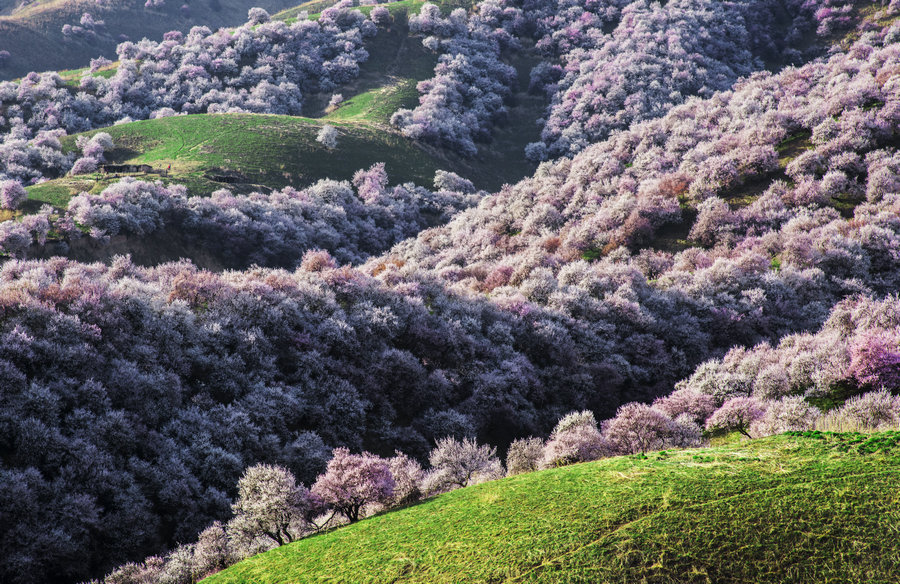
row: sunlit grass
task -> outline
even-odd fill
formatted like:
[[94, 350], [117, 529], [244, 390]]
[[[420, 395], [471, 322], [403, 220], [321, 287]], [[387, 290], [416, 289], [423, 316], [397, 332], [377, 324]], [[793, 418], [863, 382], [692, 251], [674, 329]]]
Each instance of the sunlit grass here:
[[[224, 170], [240, 173], [247, 188], [258, 186], [277, 188], [290, 185], [302, 187], [321, 179], [350, 180], [355, 171], [383, 161], [393, 182], [410, 181], [429, 186], [436, 170], [443, 166], [398, 134], [363, 123], [281, 116], [248, 114], [201, 114], [141, 121], [119, 125], [86, 133], [91, 136], [98, 131], [109, 132], [117, 148], [108, 157], [117, 163], [147, 164], [159, 171], [168, 170], [167, 177], [155, 175], [144, 178], [186, 184], [194, 194], [209, 193], [219, 188], [235, 186], [212, 181], [209, 177]], [[315, 140], [318, 132], [328, 122], [339, 130], [338, 148], [329, 150]], [[67, 181], [53, 181], [36, 190], [60, 200], [59, 188]], [[66, 137], [64, 144], [71, 148], [75, 137]]]
[[895, 537], [900, 518], [897, 485], [900, 478], [900, 451], [892, 434], [879, 435], [876, 447], [864, 448], [857, 435], [808, 433], [733, 443], [717, 447], [622, 457], [514, 477], [443, 495], [413, 507], [385, 514], [256, 556], [204, 581], [210, 584], [237, 583], [364, 582], [678, 582], [753, 583], [892, 582], [900, 565], [900, 541]]

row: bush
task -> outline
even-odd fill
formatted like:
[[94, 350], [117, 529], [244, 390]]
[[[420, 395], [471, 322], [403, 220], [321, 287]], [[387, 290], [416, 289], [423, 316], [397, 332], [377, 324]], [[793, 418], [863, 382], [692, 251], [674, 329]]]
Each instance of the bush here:
[[87, 174], [96, 172], [99, 164], [97, 158], [87, 157], [81, 157], [75, 161], [70, 171], [71, 175]]
[[629, 403], [620, 407], [613, 418], [604, 422], [602, 427], [603, 435], [615, 451], [625, 454], [641, 453], [673, 447], [685, 447], [699, 444], [700, 437], [693, 427], [679, 424], [660, 411], [645, 404]]
[[571, 464], [595, 460], [612, 454], [613, 448], [607, 440], [603, 437], [595, 424], [582, 424], [569, 427], [560, 431], [554, 430], [544, 447], [540, 463], [541, 468], [551, 468]]
[[297, 485], [292, 474], [284, 468], [271, 465], [259, 464], [246, 469], [238, 484], [238, 496], [232, 507], [234, 518], [228, 523], [228, 530], [237, 541], [251, 541], [258, 538], [266, 537], [279, 546], [291, 542], [309, 531], [312, 519], [322, 507], [313, 495], [303, 485]]
[[368, 505], [379, 504], [388, 505], [395, 496], [396, 483], [392, 475], [389, 461], [366, 452], [355, 455], [345, 448], [336, 448], [324, 474], [319, 476], [312, 488], [311, 493], [319, 497], [327, 505], [352, 522], [359, 520], [363, 509]]
[[11, 180], [0, 181], [0, 207], [9, 210], [16, 210], [27, 198], [27, 193], [24, 187], [17, 181]]
[[387, 7], [379, 5], [373, 8], [370, 14], [370, 18], [378, 27], [388, 27], [393, 21], [393, 17]]
[[504, 476], [503, 466], [496, 456], [496, 448], [486, 445], [478, 445], [475, 440], [466, 438], [461, 441], [448, 437], [440, 440], [429, 456], [431, 468], [424, 480], [424, 491], [430, 495], [449, 491], [500, 478]]
[[524, 473], [535, 471], [539, 469], [544, 443], [540, 438], [529, 437], [529, 438], [514, 440], [508, 450], [506, 460], [507, 476], [511, 476]]
[[900, 345], [896, 334], [870, 334], [859, 336], [851, 346], [851, 356], [850, 373], [860, 384], [876, 388], [883, 388], [892, 392], [900, 391]]
[[338, 144], [338, 133], [335, 127], [328, 125], [324, 125], [317, 134], [316, 141], [323, 145], [330, 150], [337, 148]]
[[389, 460], [389, 468], [395, 484], [393, 497], [391, 502], [391, 506], [401, 506], [417, 501], [422, 497], [422, 484], [425, 474], [420, 464], [415, 460], [400, 452], [396, 452], [394, 457]]
[[767, 403], [765, 414], [751, 424], [750, 431], [755, 436], [767, 436], [792, 431], [804, 431], [813, 429], [821, 413], [816, 407], [810, 405], [803, 397], [794, 396]]
[[900, 424], [900, 398], [892, 395], [882, 388], [881, 390], [850, 398], [839, 410], [839, 414], [843, 419], [853, 422], [866, 429], [895, 428]]
[[709, 416], [717, 409], [716, 399], [710, 395], [701, 393], [690, 389], [684, 388], [675, 391], [667, 396], [656, 398], [651, 407], [664, 413], [674, 420], [680, 416], [687, 415], [695, 424], [704, 425]]

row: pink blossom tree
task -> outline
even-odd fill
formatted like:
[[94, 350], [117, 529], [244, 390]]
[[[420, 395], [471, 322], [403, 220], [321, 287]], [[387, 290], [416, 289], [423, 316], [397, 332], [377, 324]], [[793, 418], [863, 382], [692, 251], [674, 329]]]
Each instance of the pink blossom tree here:
[[717, 404], [714, 396], [706, 394], [687, 388], [682, 388], [668, 395], [657, 399], [653, 402], [652, 407], [664, 413], [673, 419], [685, 414], [689, 415], [694, 423], [702, 425], [711, 414], [716, 410]]
[[846, 420], [850, 420], [866, 428], [876, 429], [880, 427], [893, 427], [900, 424], [900, 397], [894, 396], [882, 389], [875, 392], [871, 392], [850, 398], [839, 410], [839, 415]]
[[589, 411], [571, 413], [561, 418], [544, 447], [540, 463], [541, 468], [548, 468], [581, 462], [595, 460], [611, 454], [613, 449], [598, 429], [594, 414]]
[[853, 376], [860, 384], [870, 386], [874, 388], [884, 388], [890, 391], [900, 390], [900, 349], [896, 338], [885, 334], [865, 334], [851, 346], [851, 360], [850, 371]]
[[17, 181], [11, 180], [0, 181], [0, 206], [4, 209], [13, 210], [18, 208], [27, 198], [27, 193], [23, 186]]
[[97, 159], [90, 157], [82, 157], [76, 160], [70, 171], [70, 174], [74, 175], [94, 173], [98, 167], [98, 163]]
[[695, 428], [686, 424], [680, 424], [662, 412], [644, 404], [633, 402], [621, 406], [614, 418], [603, 423], [603, 435], [617, 452], [632, 454], [673, 447], [684, 447], [699, 444], [700, 437]]
[[740, 396], [729, 399], [717, 410], [710, 417], [706, 423], [706, 429], [711, 432], [718, 431], [737, 431], [749, 438], [751, 437], [748, 431], [752, 423], [764, 416], [766, 409], [765, 405], [757, 398]]
[[502, 466], [496, 455], [496, 448], [486, 445], [478, 445], [474, 439], [467, 438], [459, 441], [451, 437], [438, 440], [436, 447], [431, 453], [429, 459], [432, 468], [426, 477], [424, 484], [427, 493], [434, 494], [461, 488], [502, 477], [504, 474]]
[[393, 20], [389, 10], [384, 6], [380, 5], [373, 8], [370, 14], [370, 18], [378, 27], [388, 27]]
[[293, 541], [308, 531], [312, 519], [321, 509], [321, 505], [313, 494], [302, 485], [298, 485], [293, 475], [282, 467], [264, 464], [260, 464], [247, 468], [238, 484], [238, 497], [232, 507], [234, 517], [228, 525], [229, 531], [238, 539], [251, 540], [260, 537], [266, 537], [279, 546]]
[[365, 506], [371, 504], [389, 504], [394, 494], [396, 483], [391, 473], [389, 461], [367, 452], [359, 454], [351, 454], [348, 448], [336, 448], [324, 474], [318, 477], [312, 488], [312, 493], [318, 496], [329, 506], [351, 522], [358, 521]]
[[422, 496], [422, 484], [425, 474], [420, 464], [414, 459], [401, 452], [397, 451], [394, 457], [389, 459], [389, 468], [395, 483], [394, 493], [391, 502], [391, 506], [398, 506], [408, 504], [419, 500]]
[[508, 450], [506, 459], [507, 475], [510, 476], [538, 470], [543, 451], [544, 443], [540, 438], [530, 437], [513, 441]]
[[751, 424], [752, 434], [756, 436], [765, 436], [779, 434], [790, 431], [802, 431], [812, 429], [821, 413], [817, 408], [811, 405], [802, 396], [789, 396], [776, 401], [769, 402], [765, 413], [762, 417]]

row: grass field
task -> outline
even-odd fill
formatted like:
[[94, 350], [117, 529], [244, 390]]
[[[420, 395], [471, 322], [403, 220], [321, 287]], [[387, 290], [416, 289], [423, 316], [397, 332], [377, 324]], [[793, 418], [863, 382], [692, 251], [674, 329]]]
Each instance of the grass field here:
[[900, 431], [872, 435], [811, 433], [787, 435], [706, 448], [621, 457], [519, 476], [464, 489], [256, 556], [203, 581], [207, 584], [333, 582], [449, 582], [784, 583], [896, 583], [900, 568]]
[[[240, 190], [257, 189], [261, 186], [275, 188], [288, 185], [305, 186], [323, 178], [349, 180], [355, 171], [380, 161], [385, 162], [391, 179], [398, 182], [412, 181], [429, 186], [439, 164], [411, 143], [396, 134], [370, 124], [331, 122], [339, 131], [338, 148], [330, 151], [316, 141], [317, 133], [326, 121], [284, 116], [241, 114], [201, 114], [135, 122], [98, 130], [110, 133], [117, 148], [107, 157], [118, 163], [148, 164], [157, 169], [172, 167], [166, 180], [187, 185], [192, 192], [205, 194], [224, 187]], [[208, 176], [227, 171], [241, 175], [240, 184], [227, 185], [211, 180]], [[67, 137], [66, 145], [75, 140]], [[106, 177], [93, 176], [98, 181]]]

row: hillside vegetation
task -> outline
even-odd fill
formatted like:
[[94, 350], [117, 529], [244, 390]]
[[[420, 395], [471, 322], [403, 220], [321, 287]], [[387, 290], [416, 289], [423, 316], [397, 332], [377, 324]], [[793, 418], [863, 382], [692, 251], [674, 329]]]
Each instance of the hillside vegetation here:
[[[100, 577], [108, 584], [191, 584], [224, 566], [322, 529], [331, 512], [355, 522], [366, 504], [405, 509], [262, 556], [218, 577], [237, 581], [302, 580], [717, 582], [889, 582], [896, 565], [896, 435], [787, 437], [637, 458], [612, 457], [694, 446], [730, 430], [755, 437], [810, 430], [894, 430], [900, 417], [900, 0], [872, 11], [845, 0], [611, 0], [602, 4], [547, 0], [483, 0], [470, 10], [406, 1], [359, 10], [315, 4], [276, 19], [257, 8], [237, 28], [173, 33], [162, 40], [120, 44], [117, 63], [94, 61], [92, 76], [36, 74], [0, 86], [0, 380], [0, 584], [68, 584]], [[275, 536], [253, 528], [242, 486], [264, 465], [279, 476], [293, 513]], [[337, 500], [339, 469], [375, 468], [381, 486], [362, 503]], [[487, 465], [450, 482], [446, 453], [469, 450]], [[556, 469], [486, 485], [404, 508], [411, 501], [504, 476], [505, 470]], [[96, 172], [109, 162], [148, 164], [150, 172]], [[526, 469], [509, 453], [535, 453]], [[558, 464], [606, 460], [561, 471]]]
[[[312, 94], [304, 106], [306, 117], [245, 114], [177, 116], [132, 122], [83, 133], [90, 137], [102, 131], [110, 134], [117, 148], [105, 156], [111, 164], [148, 164], [158, 171], [171, 168], [166, 176], [146, 175], [150, 179], [162, 178], [167, 183], [185, 184], [192, 194], [207, 195], [222, 187], [237, 192], [306, 186], [320, 179], [349, 180], [356, 171], [383, 161], [393, 182], [411, 182], [430, 187], [436, 170], [449, 170], [471, 179], [484, 188], [496, 190], [529, 174], [535, 166], [520, 156], [525, 145], [539, 134], [535, 120], [541, 116], [544, 100], [527, 94], [528, 70], [538, 61], [531, 50], [510, 56], [520, 72], [521, 86], [507, 124], [498, 129], [496, 137], [477, 160], [467, 159], [405, 139], [388, 122], [398, 108], [414, 106], [418, 99], [416, 84], [431, 77], [437, 57], [422, 46], [421, 39], [410, 36], [404, 20], [407, 10], [416, 10], [422, 5], [400, 2], [389, 5], [398, 21], [365, 44], [370, 58], [360, 66], [360, 76], [334, 91], [345, 98], [338, 107], [327, 107], [331, 94]], [[33, 211], [43, 202], [63, 208], [70, 197], [83, 191], [98, 192], [118, 179], [114, 175], [96, 174], [56, 179], [29, 188]], [[332, 151], [316, 141], [317, 132], [327, 123], [338, 128], [338, 147]], [[62, 140], [66, 150], [73, 150], [78, 133]], [[277, 16], [286, 19], [291, 10]], [[224, 184], [221, 177], [232, 179]]]
[[706, 448], [626, 456], [513, 477], [449, 493], [407, 509], [385, 514], [256, 556], [205, 580], [206, 584], [328, 582], [753, 582], [757, 583], [890, 582], [900, 564], [900, 546], [893, 534], [900, 518], [895, 487], [900, 476], [900, 432], [870, 435], [809, 432]]
[[[295, 4], [289, 0], [196, 0], [192, 2], [156, 2], [155, 6], [145, 7], [144, 2], [135, 0], [107, 0], [101, 3], [90, 0], [48, 0], [12, 6], [7, 4], [0, 13], [0, 50], [10, 51], [11, 57], [5, 64], [0, 64], [0, 80], [18, 78], [31, 71], [45, 71], [83, 67], [93, 58], [101, 56], [115, 58], [116, 45], [126, 38], [136, 42], [143, 38], [159, 40], [166, 31], [177, 30], [184, 32], [195, 26], [207, 26], [214, 30], [219, 27], [237, 25], [244, 21], [249, 8], [258, 6], [273, 12], [287, 8]], [[94, 19], [104, 21], [105, 25], [94, 34], [66, 38], [62, 32], [63, 25], [78, 25], [84, 13], [90, 13]]]

